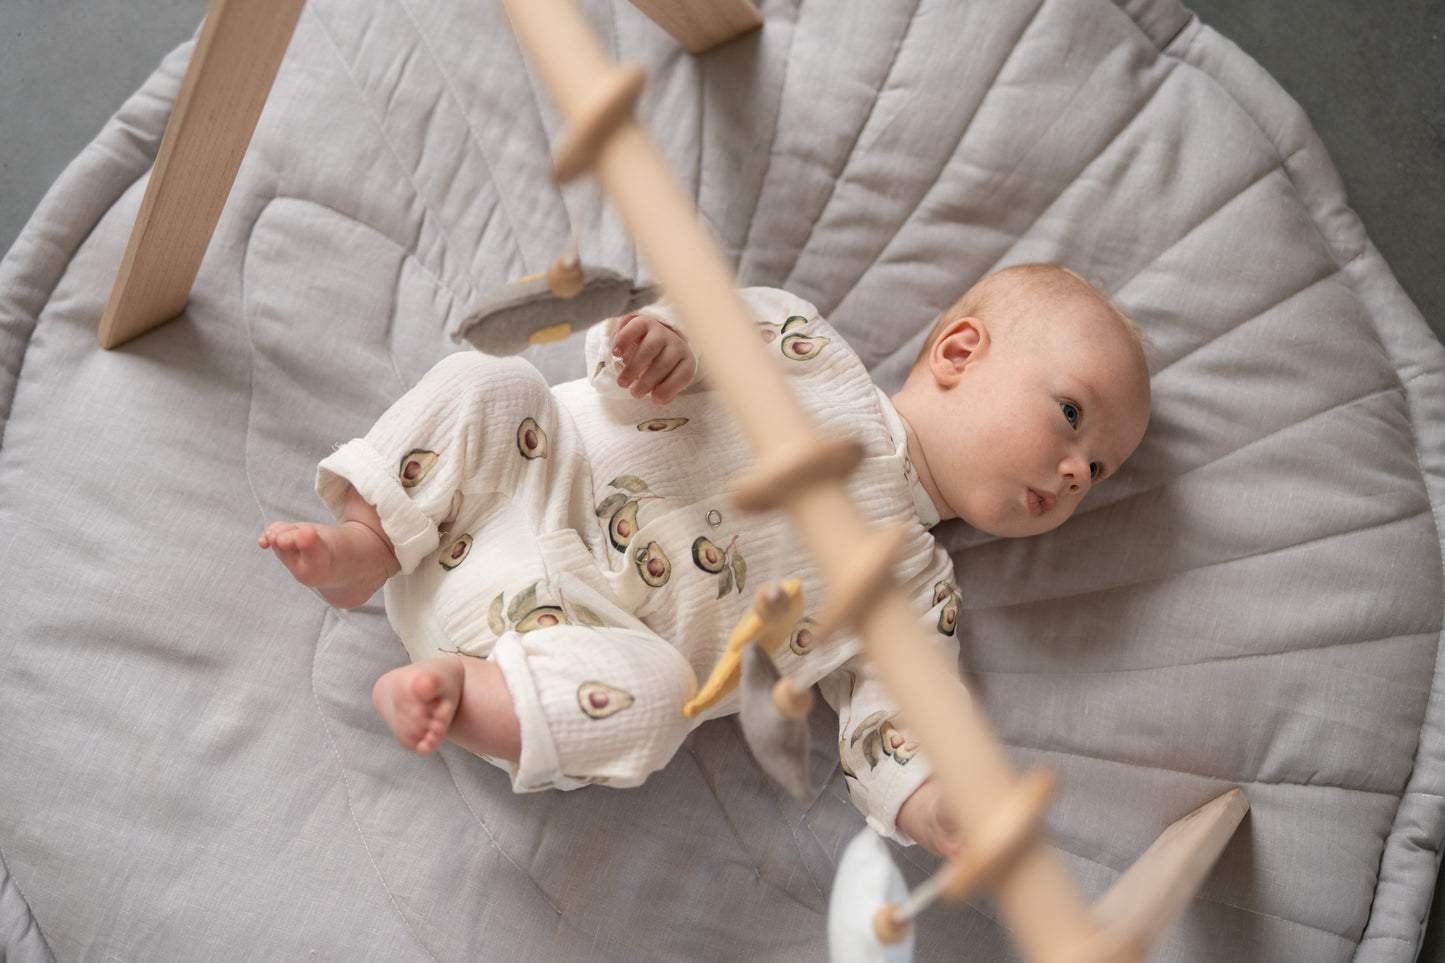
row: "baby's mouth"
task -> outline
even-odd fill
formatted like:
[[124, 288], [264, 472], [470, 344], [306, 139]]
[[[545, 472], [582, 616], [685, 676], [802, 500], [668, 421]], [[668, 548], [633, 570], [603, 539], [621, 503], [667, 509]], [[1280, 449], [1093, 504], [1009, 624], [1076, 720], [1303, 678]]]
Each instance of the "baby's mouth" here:
[[1027, 497], [1027, 502], [1030, 515], [1035, 518], [1041, 517], [1050, 511], [1057, 502], [1058, 496], [1051, 492], [1045, 492], [1030, 488]]

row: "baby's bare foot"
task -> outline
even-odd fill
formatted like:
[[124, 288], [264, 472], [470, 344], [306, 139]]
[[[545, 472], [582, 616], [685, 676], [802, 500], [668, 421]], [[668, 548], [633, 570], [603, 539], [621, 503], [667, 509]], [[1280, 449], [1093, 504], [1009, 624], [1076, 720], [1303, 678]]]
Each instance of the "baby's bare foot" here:
[[366, 602], [398, 567], [390, 550], [370, 529], [351, 522], [338, 526], [283, 522], [274, 522], [258, 538], [259, 547], [271, 549], [299, 583], [317, 589], [328, 602], [342, 608], [353, 608]]
[[329, 582], [332, 577], [331, 571], [332, 553], [315, 525], [306, 523], [274, 522], [266, 528], [258, 540], [259, 546], [264, 549], [269, 548], [286, 566], [299, 583], [313, 587]]
[[433, 753], [446, 737], [459, 706], [464, 672], [459, 656], [421, 661], [392, 670], [378, 679], [373, 690], [373, 704], [403, 748], [421, 754]]

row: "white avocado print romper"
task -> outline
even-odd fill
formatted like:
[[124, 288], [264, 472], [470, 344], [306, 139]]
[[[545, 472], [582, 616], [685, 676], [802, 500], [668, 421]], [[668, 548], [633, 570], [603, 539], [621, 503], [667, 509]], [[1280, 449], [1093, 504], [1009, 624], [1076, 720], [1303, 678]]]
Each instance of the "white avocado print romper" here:
[[[529, 362], [468, 351], [447, 357], [385, 413], [365, 437], [344, 445], [319, 465], [317, 491], [340, 518], [348, 483], [377, 508], [402, 567], [384, 589], [389, 619], [414, 661], [448, 653], [495, 660], [504, 675], [521, 723], [521, 760], [506, 767], [518, 792], [599, 783], [630, 787], [668, 763], [695, 724], [738, 711], [736, 691], [694, 720], [680, 708], [708, 676], [756, 588], [772, 578], [802, 579], [806, 620], [775, 658], [781, 670], [819, 688], [839, 713], [841, 758], [854, 802], [879, 832], [893, 833], [898, 807], [931, 771], [892, 719], [897, 707], [860, 656], [861, 642], [849, 633], [815, 646], [809, 629], [825, 604], [825, 588], [783, 513], [744, 514], [730, 506], [727, 483], [753, 460], [720, 395], [701, 381], [664, 407], [618, 389], [610, 349], [611, 324], [598, 324], [586, 336], [590, 378], [550, 388]], [[821, 435], [857, 438], [867, 452], [849, 485], [865, 515], [909, 531], [896, 573], [950, 658], [957, 658], [953, 633], [959, 606], [951, 560], [927, 530], [939, 519], [908, 462], [902, 422], [854, 353], [808, 303], [774, 288], [742, 291], [774, 360]], [[666, 305], [648, 311], [675, 324]]]

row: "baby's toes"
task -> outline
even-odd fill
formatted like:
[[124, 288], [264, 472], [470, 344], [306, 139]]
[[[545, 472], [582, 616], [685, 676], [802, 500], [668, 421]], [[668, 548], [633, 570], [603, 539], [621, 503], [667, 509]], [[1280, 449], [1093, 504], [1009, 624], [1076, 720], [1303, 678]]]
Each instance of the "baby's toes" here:
[[[439, 700], [439, 680], [431, 671], [414, 671], [408, 681], [411, 702], [418, 707], [421, 712], [429, 716], [436, 710], [436, 704]], [[419, 670], [425, 668], [418, 665]]]
[[314, 555], [321, 546], [320, 536], [315, 525], [309, 524], [300, 524], [292, 527], [289, 534], [290, 543], [294, 550], [306, 555]]
[[420, 754], [430, 754], [439, 748], [445, 737], [445, 726], [434, 717], [424, 729], [415, 746], [415, 751]]
[[412, 749], [419, 754], [430, 754], [438, 748], [444, 740], [446, 733], [446, 708], [440, 699], [439, 701], [418, 706], [418, 715], [413, 721], [412, 732], [413, 742]]
[[264, 529], [258, 541], [262, 548], [270, 548], [277, 547], [281, 534], [293, 527], [291, 523], [285, 522], [273, 522]]

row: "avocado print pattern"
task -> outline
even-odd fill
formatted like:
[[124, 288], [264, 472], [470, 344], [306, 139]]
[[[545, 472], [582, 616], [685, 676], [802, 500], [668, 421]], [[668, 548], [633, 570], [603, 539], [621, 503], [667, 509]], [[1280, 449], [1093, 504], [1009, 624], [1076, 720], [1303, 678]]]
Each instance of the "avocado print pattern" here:
[[454, 569], [462, 563], [470, 552], [473, 540], [471, 534], [463, 534], [456, 539], [451, 544], [441, 555], [438, 560], [441, 567], [449, 571]]
[[523, 633], [564, 625], [578, 624], [597, 627], [604, 624], [601, 616], [585, 606], [569, 603], [558, 592], [556, 603], [540, 600], [538, 590], [543, 582], [535, 582], [507, 602], [504, 593], [497, 595], [490, 604], [487, 617], [489, 630], [498, 637], [508, 631]]
[[402, 486], [409, 489], [420, 483], [435, 465], [439, 456], [434, 452], [421, 449], [413, 449], [404, 456], [400, 464], [399, 475]]
[[817, 357], [826, 345], [832, 340], [823, 336], [811, 336], [800, 334], [785, 336], [782, 341], [781, 350], [785, 358], [797, 361], [806, 361]]
[[689, 420], [683, 416], [674, 418], [667, 418], [653, 419], [639, 423], [636, 427], [639, 432], [650, 433], [657, 433], [673, 431], [687, 424]]
[[517, 442], [519, 450], [523, 456], [529, 459], [546, 458], [548, 441], [545, 433], [533, 417], [527, 417], [520, 424], [517, 434]]
[[873, 770], [886, 758], [890, 758], [898, 765], [906, 765], [918, 752], [918, 742], [909, 739], [894, 726], [887, 710], [879, 710], [869, 715], [853, 733], [848, 743], [849, 747], [857, 747], [861, 742], [864, 758]]
[[671, 565], [661, 545], [653, 540], [645, 547], [636, 549], [633, 555], [633, 560], [644, 583], [655, 588], [666, 584], [671, 574]]
[[838, 754], [841, 772], [848, 778], [857, 780], [857, 776], [850, 764], [847, 757], [848, 740], [847, 735], [848, 729], [851, 724], [851, 702], [856, 692], [857, 678], [856, 674], [847, 670], [843, 670], [848, 679], [848, 698], [850, 703], [849, 716], [842, 721], [838, 746]]
[[794, 314], [780, 324], [759, 323], [760, 333], [766, 343], [779, 342], [780, 350], [785, 358], [795, 361], [808, 361], [818, 357], [832, 339], [822, 335], [811, 335], [799, 330], [808, 324], [808, 318]]
[[956, 586], [946, 581], [939, 581], [934, 588], [934, 606], [943, 603], [943, 607], [940, 611], [937, 627], [940, 633], [950, 637], [954, 635], [956, 630], [961, 608], [961, 595]]
[[607, 718], [630, 707], [635, 701], [632, 695], [618, 688], [597, 681], [588, 681], [579, 686], [577, 694], [578, 703], [583, 712], [592, 719], [598, 720]]
[[619, 552], [626, 552], [639, 525], [637, 516], [640, 504], [643, 500], [658, 499], [662, 497], [651, 493], [646, 482], [634, 475], [621, 475], [610, 481], [609, 487], [618, 490], [611, 493], [596, 506], [595, 512], [599, 519], [606, 518], [610, 544]]
[[[878, 710], [866, 717], [852, 733], [851, 737], [847, 734], [851, 718], [844, 722], [838, 746], [840, 765], [845, 776], [857, 780], [858, 776], [848, 761], [848, 749], [860, 747], [871, 772], [887, 758], [900, 766], [906, 766], [919, 752], [920, 744], [894, 725], [889, 710]], [[852, 672], [848, 672], [851, 702], [858, 679]]]
[[915, 740], [910, 739], [905, 733], [895, 727], [892, 721], [884, 722], [878, 731], [883, 752], [899, 765], [904, 765], [916, 755], [919, 749], [919, 743]]
[[770, 344], [789, 332], [807, 323], [807, 319], [798, 315], [788, 317], [782, 324], [774, 323], [760, 322], [758, 326], [760, 334], [764, 342]]
[[727, 548], [721, 548], [705, 536], [700, 536], [692, 543], [691, 552], [695, 565], [704, 572], [719, 575], [717, 599], [723, 598], [736, 588], [740, 594], [746, 586], [747, 566], [737, 546], [738, 537], [734, 536]]

